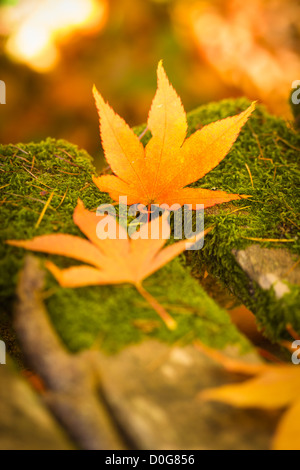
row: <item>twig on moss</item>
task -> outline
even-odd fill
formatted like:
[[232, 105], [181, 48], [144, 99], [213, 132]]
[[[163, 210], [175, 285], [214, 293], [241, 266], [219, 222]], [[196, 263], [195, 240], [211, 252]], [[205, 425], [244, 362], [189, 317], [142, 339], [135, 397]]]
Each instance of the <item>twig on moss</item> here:
[[236, 212], [246, 209], [252, 207], [250, 206], [243, 206], [245, 207], [237, 208], [225, 215], [230, 215]]
[[5, 198], [4, 200], [0, 201], [0, 205], [9, 204], [14, 206], [19, 207], [19, 204], [16, 203], [12, 201], [10, 201]]
[[294, 222], [290, 219], [286, 217], [286, 221], [287, 220], [298, 229], [300, 230], [300, 227]]
[[[77, 176], [81, 174], [79, 173], [66, 172], [57, 168], [56, 171], [58, 171], [62, 173], [74, 176]], [[53, 176], [55, 176], [54, 174]]]
[[7, 199], [8, 198], [4, 198], [1, 202], [0, 200], [0, 205], [4, 205], [2, 204], [6, 203]]
[[9, 184], [11, 183], [4, 185], [0, 187], [0, 190], [5, 188], [11, 185]]
[[67, 193], [69, 189], [69, 187], [68, 187], [63, 196], [59, 204], [56, 208], [55, 210], [57, 210], [63, 203], [66, 197]]
[[271, 242], [288, 243], [292, 243], [296, 241], [295, 239], [267, 239], [251, 237], [247, 237], [241, 236], [241, 238], [253, 241], [266, 242]]
[[17, 146], [12, 144], [12, 148], [13, 147], [17, 149], [23, 153], [29, 155], [31, 154], [29, 153]]
[[16, 153], [11, 157], [13, 158], [17, 158], [17, 159], [25, 161], [25, 162], [30, 164], [31, 163], [27, 158], [16, 155], [18, 154]]
[[65, 150], [61, 148], [59, 148], [57, 149], [64, 153], [70, 158], [73, 160], [75, 158], [71, 155]]
[[35, 175], [23, 165], [22, 166], [26, 172], [27, 171], [33, 178], [37, 179], [39, 178]]
[[247, 163], [245, 163], [245, 165], [249, 175], [252, 187], [254, 190], [254, 187], [252, 175], [249, 167]]
[[80, 168], [80, 169], [84, 169], [83, 167], [74, 163], [73, 163], [66, 159], [56, 154], [54, 154], [55, 157], [63, 161], [72, 166], [74, 166]]
[[[46, 204], [45, 201], [44, 201], [40, 199], [34, 198], [30, 196], [20, 195], [22, 194], [8, 193], [10, 192], [6, 193], [6, 192], [3, 194], [8, 194], [10, 196], [14, 196], [20, 198], [28, 199], [36, 202], [42, 203], [43, 205]], [[50, 209], [54, 210], [53, 208]]]
[[300, 151], [300, 148], [294, 146], [284, 139], [278, 136], [277, 135], [275, 139], [273, 139], [276, 144], [279, 141], [283, 142], [284, 144], [294, 150], [299, 151]]
[[148, 126], [147, 126], [142, 133], [138, 136], [139, 140], [140, 140], [144, 137], [148, 130]]
[[33, 170], [35, 162], [35, 158], [36, 158], [34, 154], [31, 165], [31, 173]]
[[[43, 181], [38, 180], [39, 184], [41, 184], [46, 187], [52, 190], [53, 190], [55, 189], [51, 187], [42, 182]], [[32, 184], [32, 186], [36, 186], [34, 185]], [[36, 187], [38, 187], [37, 185]], [[42, 187], [41, 189], [43, 189]]]
[[54, 190], [50, 195], [46, 203], [35, 226], [36, 230], [38, 228], [46, 212], [46, 211], [50, 204], [54, 194]]
[[261, 160], [264, 160], [269, 161], [273, 164], [274, 164], [272, 159], [271, 158], [267, 158], [263, 156], [263, 152], [258, 135], [255, 132], [249, 120], [247, 123], [250, 128], [251, 132], [255, 139], [258, 147], [259, 149], [259, 154], [258, 158]]
[[85, 187], [82, 187], [79, 191], [79, 192], [83, 191], [89, 187], [91, 183], [87, 183], [83, 186]]
[[30, 184], [30, 187], [34, 187], [41, 190], [42, 191], [46, 192], [45, 188], [43, 188], [39, 186], [32, 184]]

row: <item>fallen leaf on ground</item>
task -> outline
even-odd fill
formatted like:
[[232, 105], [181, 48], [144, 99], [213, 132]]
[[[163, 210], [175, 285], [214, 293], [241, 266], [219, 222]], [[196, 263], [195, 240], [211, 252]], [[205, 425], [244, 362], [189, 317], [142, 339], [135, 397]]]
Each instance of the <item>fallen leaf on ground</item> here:
[[255, 103], [238, 115], [230, 117], [217, 121], [205, 126], [186, 139], [187, 129], [187, 123], [186, 114], [180, 99], [176, 92], [169, 82], [161, 62], [158, 66], [158, 88], [151, 107], [148, 119], [148, 128], [151, 132], [152, 137], [145, 148], [138, 138], [122, 118], [116, 114], [104, 100], [95, 87], [93, 91], [100, 119], [100, 132], [106, 159], [115, 175], [94, 176], [94, 182], [101, 191], [108, 192], [113, 199], [117, 201], [120, 196], [127, 196], [129, 205], [141, 203], [147, 206], [154, 204], [182, 205], [189, 204], [195, 209], [197, 204], [202, 204], [207, 207], [245, 197], [237, 194], [231, 194], [221, 191], [213, 191], [205, 189], [185, 187], [197, 181], [219, 164], [227, 154], [236, 140], [241, 129], [255, 108]]
[[[189, 244], [193, 244], [203, 237], [210, 229], [200, 233], [192, 239], [179, 241], [163, 249], [170, 233], [170, 227], [167, 213], [145, 224], [129, 239], [126, 230], [118, 224], [116, 220], [110, 215], [98, 215], [85, 209], [83, 203], [79, 200], [73, 216], [74, 222], [86, 236], [89, 240], [66, 234], [53, 234], [40, 236], [28, 241], [8, 240], [8, 244], [29, 250], [70, 257], [88, 264], [61, 270], [51, 262], [47, 262], [46, 266], [62, 286], [74, 288], [90, 285], [96, 285], [129, 283], [134, 285], [138, 291], [156, 311], [170, 329], [176, 328], [176, 322], [142, 285], [142, 281], [185, 250]], [[116, 239], [107, 238], [106, 225], [116, 227]]]
[[299, 395], [300, 381], [300, 368], [296, 365], [283, 363], [278, 365], [265, 363], [257, 364], [248, 363], [232, 359], [197, 342], [196, 346], [202, 351], [224, 366], [228, 371], [244, 375], [250, 376], [250, 379], [240, 384], [227, 385], [216, 388], [204, 390], [200, 395], [201, 399], [223, 402], [239, 408], [260, 408], [268, 410], [279, 409], [286, 409], [280, 421], [274, 436], [272, 448], [275, 450], [300, 450], [300, 399]]

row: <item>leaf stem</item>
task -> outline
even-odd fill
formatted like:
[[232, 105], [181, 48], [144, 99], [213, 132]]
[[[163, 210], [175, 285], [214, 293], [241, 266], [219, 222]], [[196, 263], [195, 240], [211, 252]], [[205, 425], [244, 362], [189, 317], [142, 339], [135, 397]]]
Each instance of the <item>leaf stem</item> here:
[[158, 302], [149, 292], [145, 290], [141, 284], [142, 283], [136, 283], [135, 286], [137, 290], [151, 306], [157, 313], [161, 318], [169, 329], [172, 330], [176, 329], [177, 325], [176, 321], [171, 317], [168, 313]]

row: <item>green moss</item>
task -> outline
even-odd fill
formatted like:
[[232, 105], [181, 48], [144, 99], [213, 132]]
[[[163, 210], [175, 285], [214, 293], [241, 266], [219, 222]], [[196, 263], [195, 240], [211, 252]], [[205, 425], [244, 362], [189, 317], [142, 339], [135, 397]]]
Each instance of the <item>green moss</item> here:
[[[181, 341], [191, 341], [196, 337], [213, 346], [223, 347], [228, 344], [238, 344], [244, 352], [251, 346], [231, 323], [228, 315], [211, 300], [198, 283], [190, 274], [183, 257], [177, 259], [145, 281], [144, 285], [170, 312], [178, 322], [178, 327], [175, 332], [169, 332], [157, 315], [131, 286], [109, 286], [74, 289], [64, 289], [59, 287], [52, 277], [48, 275], [46, 302], [50, 316], [56, 329], [69, 349], [74, 352], [99, 344], [106, 351], [115, 351], [127, 344], [141, 340], [147, 336], [158, 338], [168, 342]], [[0, 275], [1, 317], [0, 326], [7, 318], [5, 312], [10, 313], [17, 280], [17, 274], [22, 265], [26, 251], [3, 244], [8, 239], [29, 239], [35, 236], [50, 233], [69, 233], [82, 236], [71, 218], [79, 196], [90, 210], [102, 203], [110, 202], [108, 196], [100, 193], [92, 181], [91, 176], [95, 171], [89, 156], [72, 145], [65, 142], [49, 139], [45, 142], [17, 146], [0, 146], [1, 164], [1, 186]], [[53, 190], [55, 194], [38, 229], [34, 228], [44, 206]], [[74, 261], [59, 257], [50, 257], [53, 261], [62, 266], [73, 265]], [[39, 257], [47, 258], [46, 254]]]
[[[194, 279], [186, 271], [179, 260], [175, 260], [145, 281], [144, 286], [172, 315], [179, 325], [174, 332], [170, 332], [159, 319], [156, 313], [136, 291], [134, 287], [127, 285], [114, 287], [110, 286], [83, 288], [78, 290], [57, 288], [56, 292], [47, 302], [48, 308], [54, 323], [62, 338], [72, 351], [87, 348], [96, 343], [106, 350], [113, 352], [129, 343], [139, 341], [146, 337], [154, 337], [170, 343], [180, 340], [184, 342], [190, 342], [197, 338], [212, 346], [223, 348], [229, 343], [239, 343], [243, 350], [247, 350], [249, 346], [231, 323], [228, 315], [211, 300]], [[153, 326], [153, 331], [145, 333], [137, 327], [141, 320]]]
[[[91, 176], [95, 172], [91, 159], [85, 151], [79, 151], [77, 147], [62, 141], [48, 140], [37, 144], [20, 145], [18, 147], [0, 145], [1, 170], [0, 175], [1, 208], [0, 218], [1, 222], [0, 269], [0, 300], [2, 304], [14, 294], [16, 274], [22, 264], [23, 253], [4, 244], [5, 239], [29, 239], [46, 233], [61, 232], [78, 235], [81, 233], [73, 223], [72, 216], [78, 197], [82, 198], [89, 209], [96, 208], [100, 203], [109, 201], [107, 196], [96, 191]], [[51, 204], [38, 228], [34, 228], [44, 207], [52, 192], [55, 192]]]
[[[250, 237], [264, 239], [291, 239], [293, 243], [261, 243], [261, 246], [286, 249], [299, 258], [300, 244], [299, 230], [300, 184], [299, 153], [300, 149], [300, 135], [286, 125], [282, 119], [269, 115], [263, 107], [259, 106], [242, 130], [240, 136], [228, 155], [221, 163], [194, 186], [210, 189], [215, 188], [235, 193], [251, 195], [251, 199], [221, 205], [206, 211], [205, 222], [206, 226], [215, 225], [215, 229], [207, 236], [204, 248], [194, 254], [193, 265], [197, 272], [204, 265], [240, 298], [243, 303], [256, 314], [261, 325], [270, 339], [277, 340], [285, 334], [287, 322], [291, 324], [300, 333], [300, 286], [291, 286], [291, 292], [280, 299], [276, 299], [273, 289], [266, 291], [251, 281], [237, 264], [231, 251], [235, 249], [242, 249], [254, 243], [242, 237]], [[190, 132], [214, 120], [238, 113], [250, 104], [244, 99], [223, 101], [204, 106], [192, 112], [189, 116]], [[253, 188], [246, 165], [247, 163], [253, 179]]]

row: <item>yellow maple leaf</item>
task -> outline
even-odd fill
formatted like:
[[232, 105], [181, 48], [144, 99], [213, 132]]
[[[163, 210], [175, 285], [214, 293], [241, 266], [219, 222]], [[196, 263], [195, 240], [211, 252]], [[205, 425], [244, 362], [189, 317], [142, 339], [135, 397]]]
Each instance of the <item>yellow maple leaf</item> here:
[[147, 206], [154, 204], [182, 205], [189, 204], [195, 209], [197, 204], [202, 204], [207, 207], [245, 197], [237, 194], [231, 194], [221, 191], [214, 191], [198, 188], [185, 187], [197, 181], [219, 164], [229, 151], [236, 139], [241, 129], [255, 108], [255, 103], [238, 115], [226, 118], [205, 126], [186, 139], [187, 123], [186, 114], [180, 99], [176, 92], [169, 82], [161, 62], [158, 66], [158, 88], [151, 107], [148, 119], [148, 128], [151, 132], [152, 136], [145, 149], [138, 138], [122, 118], [116, 114], [104, 100], [95, 87], [93, 91], [100, 119], [100, 132], [106, 159], [115, 175], [94, 177], [94, 182], [101, 191], [108, 192], [113, 199], [117, 201], [120, 196], [127, 196], [129, 205], [137, 203], [141, 203]]
[[[168, 262], [184, 251], [187, 247], [202, 238], [210, 229], [200, 233], [191, 239], [178, 242], [167, 247], [163, 248], [170, 234], [170, 228], [167, 212], [161, 217], [143, 225], [139, 231], [134, 233], [131, 239], [127, 236], [127, 231], [110, 215], [99, 215], [84, 208], [83, 202], [79, 200], [73, 216], [74, 222], [86, 236], [90, 240], [67, 234], [52, 234], [35, 237], [31, 240], [8, 240], [8, 244], [30, 250], [68, 257], [84, 262], [88, 264], [61, 270], [50, 261], [45, 265], [63, 287], [78, 287], [94, 285], [129, 283], [134, 285], [138, 291], [157, 312], [170, 329], [177, 327], [174, 320], [156, 300], [146, 291], [142, 285], [143, 280], [161, 268]], [[116, 238], [108, 238], [105, 229], [111, 224], [116, 226]], [[105, 221], [103, 225], [98, 223]]]
[[223, 402], [238, 408], [259, 408], [271, 410], [276, 409], [286, 409], [280, 421], [275, 433], [272, 446], [273, 450], [300, 450], [300, 398], [299, 394], [300, 382], [300, 370], [296, 365], [290, 364], [266, 364], [268, 363], [254, 364], [248, 363], [230, 358], [197, 342], [196, 346], [201, 350], [224, 366], [228, 371], [245, 375], [252, 378], [240, 384], [228, 385], [205, 390], [200, 395], [201, 399]]

